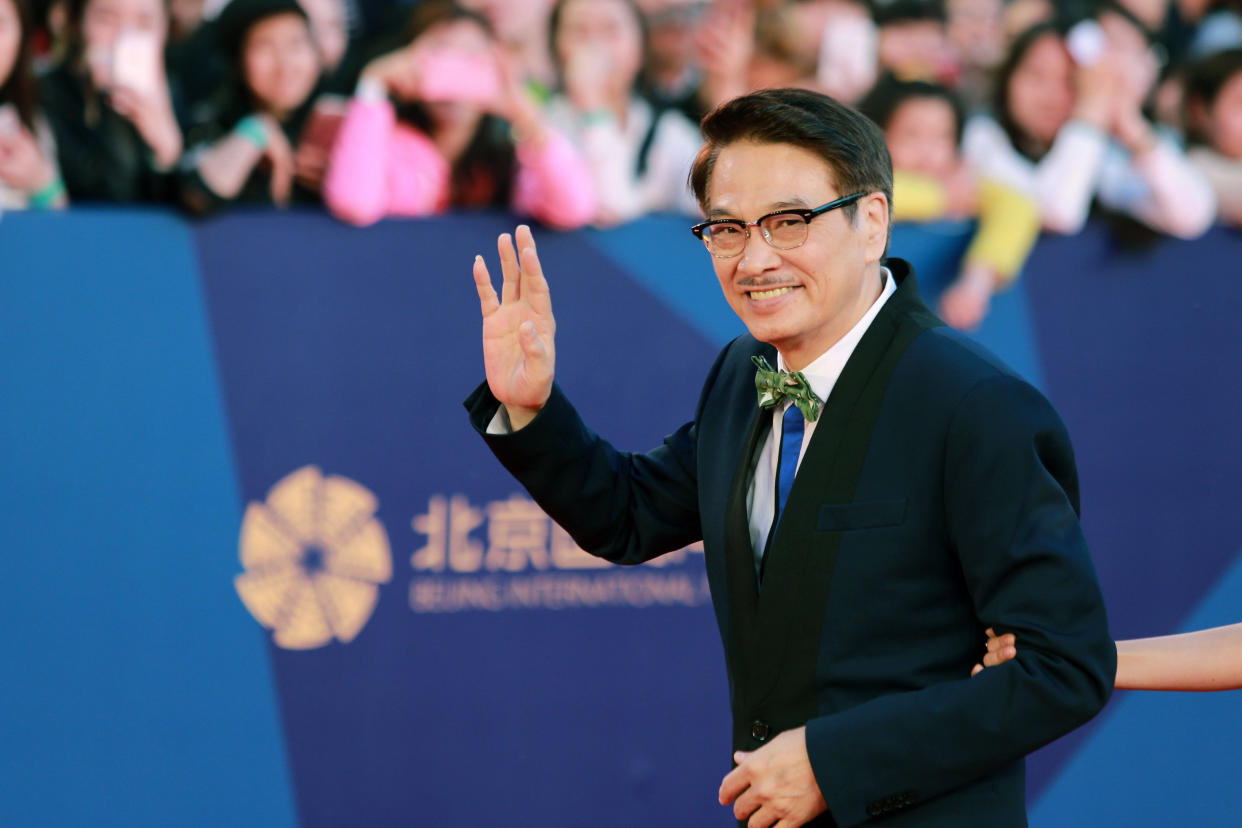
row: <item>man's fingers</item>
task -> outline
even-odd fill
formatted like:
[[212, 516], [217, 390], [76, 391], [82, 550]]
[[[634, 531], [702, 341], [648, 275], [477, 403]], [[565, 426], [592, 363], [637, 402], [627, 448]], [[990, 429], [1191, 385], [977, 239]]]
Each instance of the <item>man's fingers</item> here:
[[972, 669], [970, 674], [972, 677], [976, 675], [981, 672], [984, 668], [984, 664], [977, 663]]
[[729, 806], [749, 785], [749, 771], [743, 767], [739, 766], [726, 775], [722, 781], [718, 796], [720, 804]]
[[986, 644], [986, 650], [989, 652], [997, 652], [1007, 649], [1012, 649], [1016, 643], [1016, 637], [1012, 634], [1006, 634], [1006, 635], [989, 639]]
[[1016, 648], [1012, 647], [1007, 647], [994, 652], [990, 652], [985, 655], [983, 661], [984, 666], [991, 667], [1004, 663], [1016, 657]]
[[519, 327], [519, 342], [524, 355], [530, 363], [548, 363], [548, 349], [538, 334], [534, 324], [527, 320]]
[[503, 303], [515, 302], [520, 296], [520, 272], [517, 255], [510, 234], [504, 233], [498, 237], [498, 249], [502, 272], [502, 288], [501, 295]]
[[492, 284], [489, 271], [481, 255], [476, 255], [473, 265], [473, 275], [481, 306], [481, 312], [483, 317], [489, 316], [499, 308], [499, 300]]
[[747, 821], [747, 828], [772, 828], [777, 822], [780, 817], [775, 811], [771, 804], [765, 804], [754, 812]]
[[536, 312], [551, 315], [550, 291], [542, 269], [532, 231], [527, 225], [518, 225], [515, 234], [515, 240], [520, 259], [521, 283], [520, 295], [532, 303]]
[[733, 807], [734, 816], [737, 820], [745, 822], [755, 814], [763, 804], [760, 798], [753, 788], [747, 788], [736, 800]]

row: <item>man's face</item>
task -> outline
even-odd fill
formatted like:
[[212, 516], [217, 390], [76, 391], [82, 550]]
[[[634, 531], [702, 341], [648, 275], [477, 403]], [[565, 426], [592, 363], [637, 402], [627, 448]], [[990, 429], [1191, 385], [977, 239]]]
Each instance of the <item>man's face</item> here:
[[[852, 222], [840, 208], [811, 220], [805, 244], [790, 250], [777, 250], [753, 226], [743, 252], [730, 259], [711, 258], [725, 297], [755, 339], [775, 345], [792, 369], [801, 370], [848, 332], [879, 295], [878, 265], [887, 241], [888, 212], [885, 196], [874, 192], [857, 201], [858, 214]], [[708, 185], [707, 218], [733, 218], [751, 222], [783, 208], [814, 208], [848, 194], [837, 191], [829, 165], [813, 152], [792, 145], [746, 142], [731, 143], [720, 150]]]

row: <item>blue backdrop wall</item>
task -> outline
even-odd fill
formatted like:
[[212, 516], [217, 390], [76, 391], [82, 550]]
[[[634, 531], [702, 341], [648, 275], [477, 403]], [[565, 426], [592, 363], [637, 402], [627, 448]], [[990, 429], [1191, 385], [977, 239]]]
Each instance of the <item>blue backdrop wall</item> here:
[[[601, 567], [547, 520], [471, 434], [459, 403], [481, 378], [477, 301], [468, 273], [473, 253], [489, 255], [511, 217], [481, 213], [349, 229], [318, 214], [236, 214], [194, 225], [161, 213], [73, 211], [69, 214], [6, 214], [0, 224], [0, 495], [8, 655], [0, 688], [0, 825], [730, 825], [714, 794], [729, 761], [726, 686], [699, 550], [688, 548], [637, 570]], [[1083, 485], [1084, 519], [1118, 638], [1242, 621], [1242, 342], [1241, 237], [1221, 229], [1194, 243], [1162, 241], [1142, 251], [1119, 251], [1100, 227], [1074, 238], [1042, 240], [1018, 287], [1000, 296], [977, 337], [1052, 396], [1074, 437]], [[683, 220], [654, 218], [611, 231], [539, 236], [558, 314], [558, 377], [592, 425], [624, 448], [649, 448], [688, 416], [715, 351], [740, 330]], [[1242, 808], [1242, 714], [1237, 695], [1121, 694], [1095, 722], [1029, 761], [1033, 825], [1235, 825]], [[931, 298], [949, 279], [968, 227], [898, 227], [892, 250], [914, 262]], [[673, 381], [673, 400], [644, 381], [652, 364]]]

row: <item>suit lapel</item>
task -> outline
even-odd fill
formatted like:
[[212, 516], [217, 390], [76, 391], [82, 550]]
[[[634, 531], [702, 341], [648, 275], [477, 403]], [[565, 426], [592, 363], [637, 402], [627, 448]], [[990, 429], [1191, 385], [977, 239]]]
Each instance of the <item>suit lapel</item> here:
[[[763, 643], [753, 651], [756, 676], [754, 700], [763, 701], [783, 672], [802, 675], [804, 681], [813, 682], [820, 633], [841, 534], [816, 532], [820, 504], [851, 502], [865, 462], [873, 428], [894, 368], [910, 342], [926, 328], [939, 323], [918, 298], [916, 284], [907, 267], [893, 268], [899, 281], [898, 293], [891, 297], [863, 336], [830, 394], [804, 456], [771, 545], [756, 613], [755, 642]], [[801, 666], [786, 665], [787, 655]]]
[[[750, 537], [749, 516], [747, 507], [748, 495], [760, 449], [771, 428], [771, 412], [759, 408], [753, 396], [750, 401], [754, 408], [744, 445], [737, 461], [726, 508], [725, 551], [730, 610], [730, 625], [734, 656], [739, 661], [737, 675], [750, 675], [754, 665], [753, 657], [758, 648], [756, 615], [758, 604], [758, 582]], [[743, 687], [735, 685], [735, 693], [745, 693]]]

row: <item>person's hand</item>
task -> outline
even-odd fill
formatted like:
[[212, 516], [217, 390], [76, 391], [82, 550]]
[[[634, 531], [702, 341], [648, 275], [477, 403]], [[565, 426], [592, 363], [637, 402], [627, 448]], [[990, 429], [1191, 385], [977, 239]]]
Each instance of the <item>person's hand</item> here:
[[939, 312], [944, 321], [956, 329], [969, 331], [977, 328], [986, 314], [989, 306], [995, 283], [995, 277], [989, 269], [977, 266], [967, 266], [957, 280], [942, 293], [939, 304]]
[[155, 91], [145, 94], [124, 86], [116, 85], [109, 90], [111, 105], [114, 110], [133, 124], [144, 141], [151, 149], [158, 167], [165, 170], [171, 168], [180, 158], [183, 147], [183, 138], [174, 114], [166, 77], [161, 73]]
[[607, 109], [610, 98], [610, 86], [614, 83], [612, 65], [608, 55], [587, 45], [577, 45], [572, 47], [567, 59], [563, 74], [567, 98], [579, 113], [596, 112]]
[[529, 141], [540, 145], [546, 137], [547, 129], [539, 106], [529, 91], [516, 56], [504, 52], [497, 46], [492, 52], [499, 79], [497, 93], [494, 99], [484, 106], [487, 111], [510, 123], [516, 140], [522, 142]]
[[1110, 128], [1114, 110], [1114, 103], [1120, 82], [1116, 53], [1106, 49], [1093, 64], [1078, 66], [1075, 72], [1076, 101], [1073, 113], [1074, 117], [1106, 131]]
[[1110, 130], [1114, 135], [1132, 154], [1139, 155], [1153, 148], [1156, 143], [1155, 133], [1143, 114], [1143, 108], [1158, 72], [1157, 64], [1149, 52], [1135, 53], [1118, 54], [1119, 79], [1112, 103]]
[[965, 162], [958, 164], [952, 173], [944, 182], [945, 200], [946, 198], [945, 211], [948, 216], [956, 218], [961, 218], [973, 215], [977, 212], [979, 200], [979, 189], [976, 175]]
[[402, 101], [412, 101], [419, 97], [421, 89], [421, 67], [422, 55], [426, 50], [414, 45], [404, 47], [375, 59], [365, 67], [362, 73], [363, 78], [371, 79], [381, 84], [387, 92]]
[[708, 19], [701, 24], [696, 32], [696, 44], [699, 64], [703, 72], [703, 98], [709, 109], [748, 91], [748, 73], [754, 50], [756, 13], [752, 3], [732, 1], [711, 4]]
[[735, 818], [747, 822], [748, 828], [793, 828], [804, 824], [828, 809], [813, 772], [806, 747], [805, 726], [778, 734], [772, 741], [753, 752], [737, 751], [733, 757], [738, 766], [724, 777], [719, 792], [719, 802], [723, 805], [732, 804]]
[[517, 249], [508, 233], [499, 235], [498, 245], [503, 281], [501, 295], [498, 299], [482, 256], [475, 256], [473, 274], [481, 305], [483, 325], [482, 337], [486, 377], [491, 392], [507, 410], [512, 428], [517, 431], [531, 421], [550, 397], [554, 375], [555, 351], [555, 325], [548, 284], [544, 276], [529, 226], [521, 225], [516, 230]]
[[981, 663], [976, 663], [971, 672], [972, 677], [983, 671], [987, 667], [993, 667], [1015, 658], [1017, 654], [1015, 634], [1010, 633], [997, 637], [993, 628], [988, 628], [986, 632], [987, 636], [985, 655]]
[[264, 126], [267, 136], [264, 155], [270, 165], [270, 195], [275, 204], [283, 207], [289, 203], [293, 184], [297, 171], [297, 164], [294, 151], [279, 124], [275, 119], [268, 115], [261, 115], [260, 119]]
[[56, 174], [55, 168], [44, 156], [33, 134], [22, 124], [18, 123], [11, 132], [0, 133], [0, 181], [10, 188], [29, 194], [36, 192], [52, 183]]
[[303, 143], [297, 149], [294, 155], [294, 176], [297, 182], [310, 192], [320, 192], [330, 156], [328, 151], [321, 147]]

